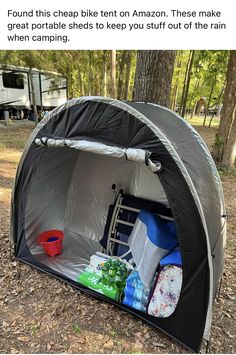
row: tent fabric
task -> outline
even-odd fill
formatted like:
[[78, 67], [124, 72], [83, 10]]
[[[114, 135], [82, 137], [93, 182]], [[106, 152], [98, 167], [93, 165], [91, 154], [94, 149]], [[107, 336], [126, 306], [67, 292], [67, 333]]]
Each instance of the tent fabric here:
[[[211, 155], [200, 137], [186, 122], [173, 112], [160, 106], [147, 103], [133, 103], [98, 97], [84, 97], [71, 100], [54, 110], [37, 126], [27, 144], [21, 159], [16, 176], [12, 198], [11, 225], [11, 232], [15, 247], [15, 256], [21, 260], [56, 276], [89, 293], [94, 293], [77, 285], [68, 275], [38, 259], [35, 242], [35, 236], [47, 227], [65, 229], [65, 236], [70, 241], [68, 248], [72, 246], [73, 234], [80, 245], [80, 240], [85, 239], [87, 257], [95, 249], [99, 247], [106, 223], [107, 212], [113, 200], [111, 186], [114, 182], [119, 190], [124, 187], [125, 193], [138, 197], [162, 203], [170, 208], [175, 221], [183, 267], [183, 279], [180, 299], [174, 312], [169, 318], [161, 319], [128, 309], [133, 313], [165, 332], [195, 351], [199, 350], [203, 337], [208, 338], [211, 322], [212, 303], [223, 268], [226, 222], [223, 196], [220, 180]], [[34, 140], [45, 138], [50, 139], [81, 141], [90, 141], [124, 149], [141, 149], [150, 155], [153, 164], [160, 162], [162, 168], [154, 173], [143, 163], [129, 161], [124, 157], [117, 158], [69, 148], [38, 146]], [[121, 308], [126, 308], [118, 303]]]

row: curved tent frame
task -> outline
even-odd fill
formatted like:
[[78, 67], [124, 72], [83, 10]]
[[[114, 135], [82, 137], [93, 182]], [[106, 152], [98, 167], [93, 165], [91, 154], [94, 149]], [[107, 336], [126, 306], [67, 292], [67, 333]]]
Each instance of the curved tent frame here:
[[[29, 196], [31, 183], [40, 160], [47, 148], [47, 144], [62, 146], [66, 145], [78, 149], [88, 149], [88, 142], [92, 142], [100, 152], [107, 147], [115, 154], [130, 154], [131, 158], [143, 161], [149, 157], [149, 164], [153, 172], [159, 179], [166, 194], [177, 227], [177, 231], [183, 263], [183, 281], [181, 295], [174, 313], [168, 318], [157, 318], [129, 308], [121, 304], [119, 306], [137, 315], [149, 323], [169, 334], [181, 343], [195, 351], [199, 351], [203, 338], [208, 340], [211, 324], [212, 304], [223, 269], [223, 261], [226, 227], [224, 201], [220, 179], [209, 151], [198, 133], [180, 117], [175, 113], [163, 107], [149, 103], [124, 102], [102, 97], [83, 97], [72, 100], [50, 112], [46, 118], [36, 127], [27, 144], [21, 159], [17, 172], [12, 200], [11, 232], [15, 247], [15, 254], [17, 258], [57, 277], [61, 278], [78, 288], [112, 303], [116, 302], [83, 287], [37, 261], [29, 250], [25, 237], [25, 215], [26, 201]], [[154, 164], [160, 164], [164, 169], [152, 169]]]

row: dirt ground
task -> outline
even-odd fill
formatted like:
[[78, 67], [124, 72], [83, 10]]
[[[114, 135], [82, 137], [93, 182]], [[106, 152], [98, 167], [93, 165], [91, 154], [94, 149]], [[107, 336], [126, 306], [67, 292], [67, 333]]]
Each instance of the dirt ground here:
[[[113, 306], [90, 297], [55, 279], [32, 268], [10, 258], [9, 227], [11, 191], [17, 166], [25, 143], [33, 128], [32, 123], [28, 122], [13, 123], [10, 127], [6, 127], [0, 121], [0, 353], [184, 353], [189, 351], [162, 333], [152, 328], [137, 318]], [[213, 321], [209, 353], [236, 353], [235, 335], [236, 331], [235, 310], [236, 284], [235, 280], [236, 270], [236, 248], [235, 244], [236, 226], [236, 178], [228, 175], [222, 175], [223, 184], [228, 215], [228, 236], [225, 265], [225, 271], [220, 298], [214, 302]], [[211, 145], [213, 141], [215, 130], [201, 127], [196, 127], [207, 143]]]

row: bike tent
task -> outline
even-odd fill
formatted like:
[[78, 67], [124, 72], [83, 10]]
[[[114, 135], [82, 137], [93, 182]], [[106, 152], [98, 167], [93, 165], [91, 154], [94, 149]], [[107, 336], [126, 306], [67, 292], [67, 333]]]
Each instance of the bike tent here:
[[[220, 179], [208, 148], [195, 130], [184, 120], [169, 109], [147, 102], [124, 102], [102, 97], [83, 97], [69, 101], [54, 110], [36, 127], [27, 144], [18, 167], [12, 199], [11, 224], [11, 232], [15, 247], [15, 255], [18, 259], [67, 282], [81, 290], [112, 303], [134, 314], [163, 331], [194, 351], [199, 351], [203, 339], [209, 339], [212, 314], [212, 305], [223, 269], [223, 265], [226, 225], [223, 195]], [[183, 264], [183, 279], [180, 297], [174, 313], [169, 318], [158, 318], [123, 305], [76, 283], [74, 274], [79, 258], [83, 260], [88, 259], [95, 252], [101, 249], [100, 241], [103, 235], [107, 220], [107, 214], [113, 198], [113, 191], [110, 187], [114, 184], [129, 195], [156, 202], [165, 209], [170, 211], [176, 223], [177, 233]], [[63, 229], [65, 234], [65, 252], [57, 260], [43, 256], [37, 243], [37, 235], [48, 229]]]

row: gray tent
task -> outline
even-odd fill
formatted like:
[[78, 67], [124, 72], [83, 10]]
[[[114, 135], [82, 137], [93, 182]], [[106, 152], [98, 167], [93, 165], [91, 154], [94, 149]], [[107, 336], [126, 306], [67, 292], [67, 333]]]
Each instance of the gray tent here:
[[[162, 330], [193, 350], [199, 351], [203, 337], [208, 340], [211, 325], [212, 305], [222, 273], [226, 225], [224, 203], [221, 182], [214, 163], [207, 147], [196, 131], [175, 113], [163, 107], [151, 103], [135, 102], [124, 102], [101, 97], [83, 97], [71, 100], [54, 110], [37, 126], [29, 140], [22, 156], [17, 173], [12, 201], [11, 225], [16, 257], [22, 261], [53, 275], [88, 293], [112, 303], [138, 316], [154, 326]], [[126, 194], [158, 203], [160, 208], [170, 211], [176, 223], [178, 237], [183, 263], [183, 279], [181, 295], [174, 313], [168, 318], [157, 318], [125, 306], [76, 283], [76, 275], [81, 265], [97, 251], [102, 249], [100, 242], [106, 227], [108, 210], [113, 198], [112, 184], [123, 190]], [[63, 229], [65, 234], [63, 254], [55, 258], [48, 258], [37, 244], [37, 234], [49, 229]]]

